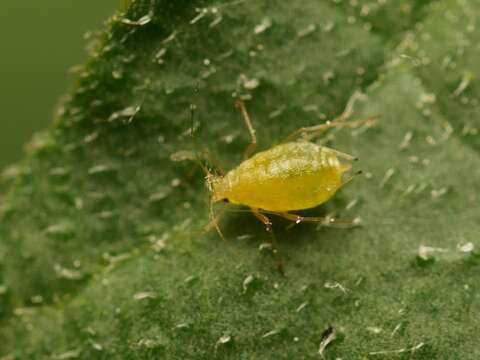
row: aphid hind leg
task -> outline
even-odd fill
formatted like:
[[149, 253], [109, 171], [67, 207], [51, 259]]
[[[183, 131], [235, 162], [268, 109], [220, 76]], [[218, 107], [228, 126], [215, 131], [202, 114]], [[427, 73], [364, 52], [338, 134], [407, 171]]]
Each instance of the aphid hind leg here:
[[351, 121], [348, 122], [343, 120], [339, 121], [340, 117], [334, 120], [326, 123], [309, 127], [303, 127], [297, 130], [288, 136], [284, 141], [285, 142], [292, 141], [300, 137], [304, 140], [310, 141], [317, 137], [321, 135], [328, 130], [332, 128], [354, 128], [358, 127], [362, 125], [373, 125], [378, 117], [379, 116], [374, 116], [363, 119]]
[[273, 253], [276, 259], [277, 264], [277, 268], [281, 275], [285, 277], [284, 266], [283, 261], [280, 255], [278, 250], [276, 238], [273, 229], [271, 220], [264, 214], [260, 213], [259, 209], [251, 208], [251, 210], [255, 217], [261, 221], [265, 226], [267, 231], [270, 236], [273, 249]]
[[363, 99], [365, 95], [358, 91], [355, 91], [348, 101], [342, 114], [333, 120], [327, 122], [327, 123], [310, 127], [304, 127], [299, 129], [288, 136], [284, 142], [291, 141], [301, 136], [305, 140], [309, 141], [319, 136], [329, 129], [337, 127], [338, 128], [354, 128], [363, 125], [370, 125], [374, 123], [379, 116], [375, 116], [359, 120], [347, 122], [347, 120], [354, 114], [354, 107], [357, 100]]
[[353, 115], [354, 111], [354, 107], [357, 100], [360, 100], [365, 98], [366, 96], [359, 91], [357, 89], [352, 95], [347, 102], [347, 103], [341, 115], [332, 121], [333, 122], [343, 122], [347, 120]]
[[256, 132], [252, 124], [251, 119], [247, 111], [244, 101], [239, 99], [236, 103], [236, 107], [240, 109], [241, 112], [245, 122], [247, 129], [250, 135], [251, 141], [251, 142], [247, 147], [244, 153], [244, 158], [246, 159], [250, 157], [252, 155], [256, 148], [257, 144]]
[[356, 218], [351, 220], [347, 220], [337, 219], [329, 217], [308, 217], [290, 213], [286, 212], [279, 212], [275, 214], [284, 218], [288, 220], [293, 221], [298, 224], [298, 223], [305, 222], [322, 223], [326, 226], [331, 227], [357, 227], [360, 223], [360, 219]]

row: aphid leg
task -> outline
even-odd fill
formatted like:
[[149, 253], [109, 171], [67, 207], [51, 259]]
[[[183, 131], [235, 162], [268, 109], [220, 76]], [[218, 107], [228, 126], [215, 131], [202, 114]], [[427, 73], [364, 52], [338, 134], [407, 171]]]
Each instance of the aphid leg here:
[[272, 224], [269, 218], [265, 215], [261, 213], [260, 213], [259, 209], [253, 208], [251, 208], [252, 213], [265, 225], [266, 229], [270, 236], [273, 249], [273, 253], [276, 259], [277, 263], [277, 268], [281, 275], [285, 277], [284, 266], [283, 261], [278, 251], [276, 238], [272, 227]]
[[[218, 222], [221, 217], [222, 214], [216, 214], [212, 221], [212, 216], [213, 215], [209, 214], [209, 222], [205, 225], [203, 227], [203, 233], [207, 233], [211, 231], [214, 227], [218, 234], [218, 230], [216, 228], [215, 224], [219, 225], [218, 224]], [[219, 236], [221, 236], [224, 234], [222, 233], [223, 234]]]
[[212, 197], [209, 202], [209, 218], [210, 222], [209, 223], [205, 228], [207, 230], [213, 226], [216, 230], [219, 235], [222, 239], [222, 240], [226, 241], [226, 240], [219, 226], [218, 221], [219, 215], [218, 218], [215, 214], [214, 209], [214, 204], [213, 197]]
[[339, 118], [336, 119], [327, 123], [309, 127], [303, 127], [297, 130], [287, 137], [283, 142], [288, 142], [300, 137], [305, 140], [309, 141], [319, 136], [329, 129], [334, 128], [355, 128], [362, 125], [372, 125], [377, 121], [378, 116], [373, 116], [368, 118], [346, 122], [347, 121], [338, 121]]
[[255, 150], [257, 145], [256, 132], [253, 126], [249, 115], [246, 108], [245, 104], [243, 100], [239, 99], [236, 103], [236, 107], [239, 108], [243, 116], [246, 126], [251, 138], [251, 142], [248, 146], [245, 151], [244, 156], [245, 159], [250, 157]]
[[301, 128], [296, 131], [286, 138], [284, 142], [290, 141], [298, 137], [301, 137], [305, 140], [309, 141], [316, 137], [320, 136], [321, 134], [330, 129], [335, 127], [340, 128], [348, 127], [349, 128], [354, 128], [363, 125], [370, 125], [374, 124], [378, 116], [375, 116], [359, 120], [347, 122], [347, 120], [354, 114], [354, 106], [357, 100], [360, 100], [366, 96], [359, 91], [355, 91], [348, 101], [342, 114], [333, 120], [327, 122], [327, 123], [315, 126]]
[[275, 214], [285, 218], [285, 219], [293, 221], [297, 224], [303, 222], [312, 222], [321, 223], [326, 226], [331, 227], [354, 227], [360, 225], [360, 219], [356, 218], [352, 220], [347, 220], [337, 219], [329, 217], [307, 217], [289, 213], [287, 212], [280, 212]]
[[343, 122], [347, 120], [353, 115], [355, 103], [358, 100], [364, 99], [366, 96], [359, 91], [357, 89], [352, 95], [347, 102], [347, 103], [344, 110], [341, 115], [332, 121], [333, 122]]

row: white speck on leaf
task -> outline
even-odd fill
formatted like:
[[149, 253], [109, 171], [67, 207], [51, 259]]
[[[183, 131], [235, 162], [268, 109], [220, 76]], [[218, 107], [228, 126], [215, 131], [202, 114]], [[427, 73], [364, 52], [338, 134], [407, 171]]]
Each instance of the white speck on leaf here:
[[157, 297], [156, 293], [155, 293], [151, 291], [146, 291], [144, 292], [139, 292], [135, 294], [134, 293], [133, 299], [139, 301], [139, 300], [150, 299], [154, 299]]
[[413, 352], [421, 348], [425, 345], [422, 341], [421, 343], [409, 348], [405, 348], [394, 350], [384, 350], [371, 352], [368, 354], [372, 355], [376, 355], [395, 354], [399, 354], [409, 352]]
[[133, 20], [126, 18], [121, 19], [121, 22], [124, 24], [132, 26], [143, 26], [148, 24], [152, 21], [153, 17], [153, 12], [149, 12], [148, 14], [142, 17], [137, 20]]
[[255, 34], [259, 34], [262, 33], [272, 26], [272, 22], [270, 18], [266, 17], [262, 19], [261, 23], [256, 26], [255, 25], [254, 32]]

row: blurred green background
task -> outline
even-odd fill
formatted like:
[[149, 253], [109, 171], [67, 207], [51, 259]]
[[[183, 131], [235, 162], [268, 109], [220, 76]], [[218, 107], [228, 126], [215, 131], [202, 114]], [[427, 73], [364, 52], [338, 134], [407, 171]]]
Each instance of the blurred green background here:
[[103, 22], [122, 5], [122, 0], [107, 0], [61, 1], [57, 0], [37, 1], [2, 0], [0, 7], [0, 107], [1, 111], [0, 130], [0, 169], [21, 158], [24, 144], [29, 140], [33, 132], [47, 128], [52, 120], [54, 108], [60, 96], [67, 91], [72, 81], [72, 77], [68, 75], [68, 69], [75, 64], [82, 63], [86, 56], [84, 35], [87, 31], [100, 28]]

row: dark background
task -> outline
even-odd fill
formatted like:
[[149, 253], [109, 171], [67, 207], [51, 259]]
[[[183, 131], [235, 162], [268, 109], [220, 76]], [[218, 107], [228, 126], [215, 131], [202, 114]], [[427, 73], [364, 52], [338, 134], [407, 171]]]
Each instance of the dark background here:
[[122, 6], [122, 0], [46, 1], [34, 1], [2, 0], [0, 8], [0, 170], [21, 158], [24, 144], [29, 141], [33, 132], [47, 128], [51, 122], [55, 106], [60, 96], [71, 87], [72, 77], [68, 75], [68, 69], [76, 64], [82, 63], [86, 56], [84, 35], [87, 31], [101, 28], [103, 23], [114, 11]]

